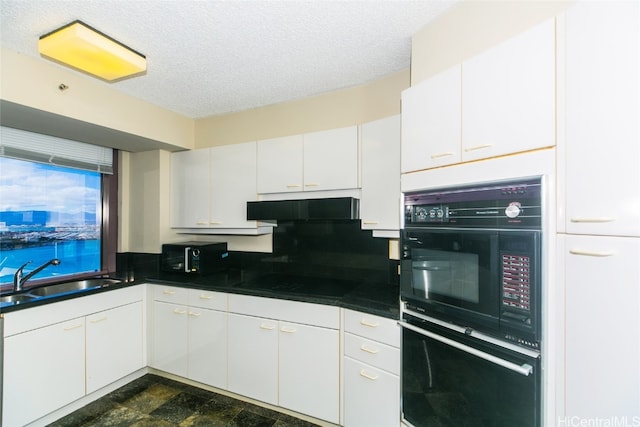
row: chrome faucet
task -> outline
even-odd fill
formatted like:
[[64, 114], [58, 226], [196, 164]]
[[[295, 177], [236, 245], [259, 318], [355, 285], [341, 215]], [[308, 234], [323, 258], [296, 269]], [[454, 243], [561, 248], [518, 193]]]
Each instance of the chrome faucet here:
[[51, 260], [40, 266], [23, 277], [23, 270], [26, 266], [32, 262], [31, 260], [27, 262], [17, 269], [14, 275], [13, 286], [13, 291], [16, 292], [23, 290], [23, 285], [32, 277], [50, 265], [58, 265], [62, 262], [59, 259], [55, 258]]

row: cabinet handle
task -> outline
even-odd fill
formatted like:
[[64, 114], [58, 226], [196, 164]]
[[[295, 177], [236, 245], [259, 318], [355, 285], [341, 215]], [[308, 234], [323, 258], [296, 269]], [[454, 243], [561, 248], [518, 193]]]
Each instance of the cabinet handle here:
[[431, 155], [431, 159], [436, 159], [451, 156], [455, 155], [455, 153], [453, 152], [442, 152], [444, 153], [439, 153]]
[[611, 217], [573, 217], [569, 220], [574, 223], [600, 223], [611, 222], [615, 221], [615, 218]]
[[296, 331], [296, 329], [292, 328], [282, 327], [280, 330], [285, 333], [295, 333]]
[[372, 354], [376, 354], [380, 351], [379, 350], [370, 348], [365, 345], [367, 344], [362, 344], [360, 348], [363, 351]]
[[286, 188], [298, 188], [302, 187], [298, 184], [290, 184], [286, 185]]
[[107, 320], [107, 316], [102, 316], [102, 317], [95, 319], [91, 319], [90, 322], [94, 324], [97, 323]]
[[204, 300], [209, 300], [213, 299], [213, 297], [212, 295], [202, 294], [199, 297], [199, 299]]
[[175, 308], [173, 311], [173, 313], [183, 315], [181, 314], [185, 314], [188, 312], [184, 309]]
[[223, 223], [220, 221], [209, 221], [209, 224], [212, 225], [220, 225]]
[[607, 257], [612, 256], [615, 254], [612, 252], [607, 252], [591, 251], [579, 249], [571, 249], [569, 252], [574, 255], [588, 256], [595, 257]]
[[369, 220], [366, 220], [362, 221], [363, 224], [368, 225], [376, 225], [380, 222], [377, 221]]
[[207, 221], [198, 221], [197, 220], [196, 225], [207, 225], [210, 223]]
[[472, 147], [465, 148], [465, 152], [468, 152], [480, 150], [492, 147], [494, 145], [492, 144], [482, 144], [484, 145], [480, 145]]
[[374, 375], [368, 374], [364, 369], [360, 371], [360, 375], [363, 377], [373, 381], [377, 380], [379, 377], [376, 375]]
[[369, 327], [376, 327], [380, 325], [378, 323], [374, 323], [370, 322], [365, 319], [362, 319], [360, 322], [361, 325]]
[[69, 331], [80, 328], [84, 325], [81, 322], [80, 324], [76, 324], [68, 326], [63, 328], [64, 331]]
[[268, 325], [263, 323], [260, 325], [260, 329], [269, 330], [274, 330], [275, 328], [275, 326], [273, 325]]
[[194, 312], [190, 311], [189, 310], [188, 315], [193, 317], [197, 317], [201, 316], [201, 313], [197, 312]]
[[164, 290], [163, 293], [165, 295], [173, 295], [177, 292], [176, 291], [168, 290]]
[[316, 187], [320, 185], [316, 183], [310, 183], [308, 184], [304, 184], [306, 188], [307, 187]]

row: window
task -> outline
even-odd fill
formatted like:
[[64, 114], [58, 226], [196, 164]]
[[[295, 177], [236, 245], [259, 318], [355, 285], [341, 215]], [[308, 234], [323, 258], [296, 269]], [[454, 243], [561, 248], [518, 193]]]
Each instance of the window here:
[[[109, 217], [115, 218], [116, 198], [111, 192], [117, 187], [117, 180], [115, 176], [88, 169], [85, 165], [55, 158], [57, 165], [40, 161], [43, 153], [33, 149], [26, 155], [15, 155], [18, 150], [11, 151], [11, 141], [3, 127], [0, 156], [0, 286], [11, 285], [16, 270], [27, 263], [23, 270], [25, 275], [53, 259], [60, 259], [60, 265], [51, 265], [35, 275], [30, 280], [58, 281], [75, 277], [100, 274], [115, 270], [115, 242], [108, 242], [114, 234], [115, 221], [109, 222]], [[108, 165], [110, 173], [115, 167], [110, 160]], [[54, 162], [54, 154], [48, 156], [50, 162]], [[73, 141], [60, 140], [72, 144], [80, 144]], [[66, 165], [73, 164], [73, 168]]]

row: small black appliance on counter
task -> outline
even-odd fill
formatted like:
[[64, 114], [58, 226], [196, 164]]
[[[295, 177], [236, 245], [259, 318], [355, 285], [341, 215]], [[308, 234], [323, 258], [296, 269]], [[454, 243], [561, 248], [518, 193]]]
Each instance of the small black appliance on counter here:
[[227, 262], [228, 256], [227, 243], [213, 243], [189, 241], [185, 242], [162, 244], [162, 250], [160, 266], [161, 271], [168, 272], [196, 274], [209, 274], [227, 269]]

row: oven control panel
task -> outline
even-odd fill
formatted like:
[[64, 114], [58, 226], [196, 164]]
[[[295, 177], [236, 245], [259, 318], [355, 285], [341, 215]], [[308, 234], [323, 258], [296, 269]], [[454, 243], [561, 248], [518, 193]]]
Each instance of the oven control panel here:
[[504, 253], [502, 256], [502, 305], [506, 307], [514, 308], [528, 312], [531, 310], [531, 279], [530, 272], [531, 264], [529, 256], [521, 255], [515, 255]]

